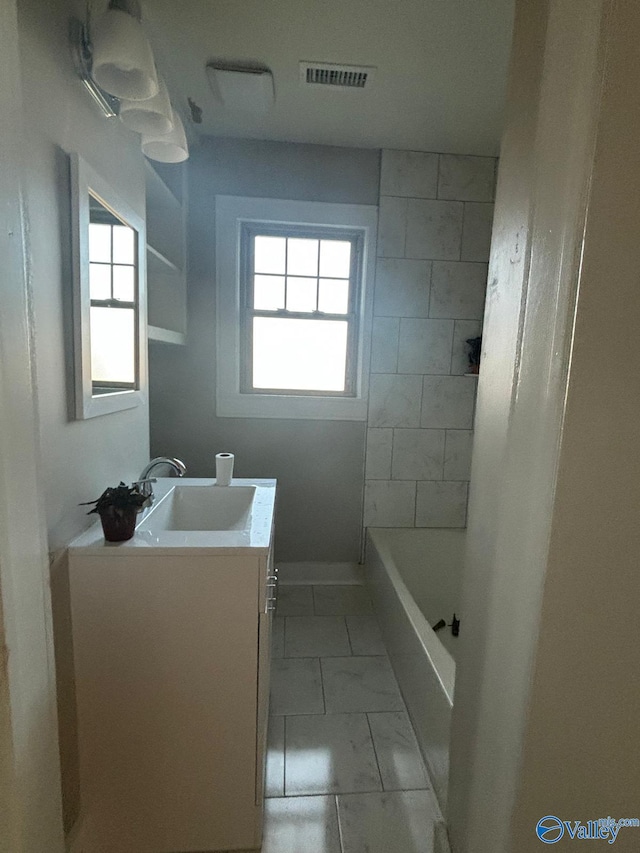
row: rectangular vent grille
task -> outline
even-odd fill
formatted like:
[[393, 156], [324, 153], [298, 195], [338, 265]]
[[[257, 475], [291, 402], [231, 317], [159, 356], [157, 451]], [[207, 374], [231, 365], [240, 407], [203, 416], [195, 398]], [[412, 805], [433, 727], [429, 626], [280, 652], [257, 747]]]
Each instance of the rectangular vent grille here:
[[319, 63], [306, 63], [300, 63], [301, 80], [305, 85], [326, 86], [347, 89], [363, 89], [371, 82], [372, 74], [375, 69], [368, 67], [345, 66]]
[[355, 88], [362, 88], [366, 85], [368, 74], [365, 72], [358, 72], [339, 70], [331, 70], [320, 68], [307, 68], [306, 75], [306, 82], [310, 84], [341, 86]]

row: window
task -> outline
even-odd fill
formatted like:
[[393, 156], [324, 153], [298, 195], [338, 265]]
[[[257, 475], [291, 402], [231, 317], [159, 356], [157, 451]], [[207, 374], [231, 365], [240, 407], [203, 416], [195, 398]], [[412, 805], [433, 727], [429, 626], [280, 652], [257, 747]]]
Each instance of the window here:
[[341, 395], [354, 396], [356, 392], [355, 370], [358, 323], [357, 311], [362, 247], [362, 235], [332, 229], [272, 227], [244, 224], [241, 237], [241, 262], [243, 273], [243, 315], [241, 323], [243, 349], [241, 390], [246, 393], [309, 394], [331, 396]]
[[373, 267], [376, 207], [225, 197], [216, 198], [217, 264], [217, 414], [221, 416], [282, 417], [362, 419], [366, 417], [366, 386], [369, 337], [371, 287], [368, 281]]
[[89, 249], [89, 269], [91, 348], [91, 378], [94, 395], [110, 393], [116, 390], [136, 389], [136, 319], [137, 308], [136, 231], [118, 219], [95, 198], [90, 198]]

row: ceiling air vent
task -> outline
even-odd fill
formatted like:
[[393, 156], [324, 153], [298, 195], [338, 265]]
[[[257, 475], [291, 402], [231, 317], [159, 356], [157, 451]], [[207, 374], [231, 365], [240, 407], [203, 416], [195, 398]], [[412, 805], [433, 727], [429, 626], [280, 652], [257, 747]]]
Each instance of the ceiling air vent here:
[[324, 63], [300, 62], [300, 79], [304, 85], [333, 87], [337, 89], [363, 89], [371, 85], [375, 67], [343, 65]]

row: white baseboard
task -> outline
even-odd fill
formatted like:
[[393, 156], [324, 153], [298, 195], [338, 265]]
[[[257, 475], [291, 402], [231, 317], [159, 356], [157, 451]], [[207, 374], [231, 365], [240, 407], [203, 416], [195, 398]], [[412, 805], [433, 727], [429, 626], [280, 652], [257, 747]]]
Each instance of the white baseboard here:
[[364, 578], [363, 567], [356, 563], [299, 562], [293, 563], [278, 563], [279, 582], [284, 585], [325, 584], [338, 585], [345, 584], [364, 584]]

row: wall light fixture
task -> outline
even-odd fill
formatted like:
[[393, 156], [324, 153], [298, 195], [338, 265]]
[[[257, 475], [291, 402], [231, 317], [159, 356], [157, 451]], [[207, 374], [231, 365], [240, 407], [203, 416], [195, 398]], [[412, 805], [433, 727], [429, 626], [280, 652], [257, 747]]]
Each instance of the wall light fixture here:
[[78, 75], [106, 117], [119, 116], [126, 127], [143, 135], [143, 151], [147, 157], [165, 162], [180, 162], [188, 158], [188, 146], [182, 121], [171, 105], [167, 86], [157, 72], [152, 50], [141, 24], [141, 9], [139, 0], [110, 0], [108, 9], [94, 21], [86, 23], [74, 20], [71, 34], [73, 55]]

